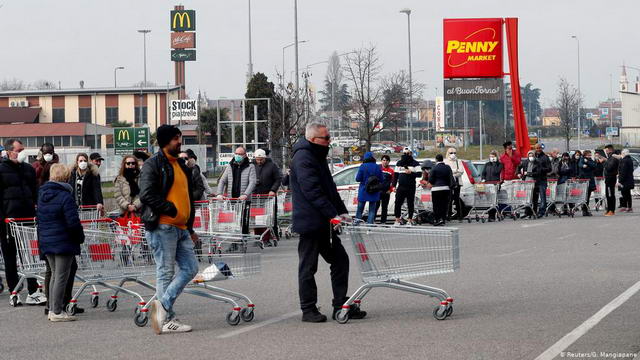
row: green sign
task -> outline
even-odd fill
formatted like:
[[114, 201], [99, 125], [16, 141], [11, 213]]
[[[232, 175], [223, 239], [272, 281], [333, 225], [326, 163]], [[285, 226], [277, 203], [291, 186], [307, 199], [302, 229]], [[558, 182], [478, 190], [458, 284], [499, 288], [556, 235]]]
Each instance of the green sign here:
[[196, 25], [195, 10], [174, 10], [170, 12], [170, 21], [171, 31], [176, 31], [180, 32], [185, 31], [196, 31]]
[[196, 50], [190, 49], [192, 50], [178, 49], [176, 50], [172, 50], [171, 53], [171, 61], [195, 61], [196, 59]]
[[115, 153], [117, 155], [123, 155], [132, 154], [136, 150], [147, 150], [149, 143], [149, 129], [145, 127], [139, 128], [114, 128], [113, 136]]

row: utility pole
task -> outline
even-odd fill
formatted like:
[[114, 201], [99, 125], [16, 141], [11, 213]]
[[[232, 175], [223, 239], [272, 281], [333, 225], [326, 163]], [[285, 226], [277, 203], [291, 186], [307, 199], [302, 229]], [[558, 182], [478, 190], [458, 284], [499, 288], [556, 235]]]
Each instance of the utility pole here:
[[251, 81], [253, 74], [252, 53], [252, 38], [251, 17], [251, 0], [248, 0], [248, 38], [249, 56], [248, 71], [248, 75], [247, 84]]

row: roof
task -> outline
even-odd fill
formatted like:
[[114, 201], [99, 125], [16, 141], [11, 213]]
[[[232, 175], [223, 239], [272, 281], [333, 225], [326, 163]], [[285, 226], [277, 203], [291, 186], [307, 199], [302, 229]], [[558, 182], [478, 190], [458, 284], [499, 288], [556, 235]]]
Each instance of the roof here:
[[40, 108], [30, 108], [10, 107], [8, 108], [0, 107], [0, 124], [23, 123], [34, 123], [38, 117], [40, 112]]
[[94, 133], [98, 135], [106, 135], [113, 134], [113, 129], [109, 127], [85, 123], [33, 123], [29, 124], [8, 124], [0, 125], [0, 133], [3, 138], [20, 137], [45, 136], [77, 136], [94, 135]]
[[555, 108], [548, 108], [543, 110], [543, 117], [558, 117], [560, 116], [560, 112], [559, 109]]
[[125, 87], [89, 88], [62, 89], [26, 90], [22, 90], [0, 91], [0, 97], [33, 96], [53, 96], [76, 95], [107, 94], [129, 94], [152, 93], [164, 93], [179, 90], [181, 86], [155, 86], [153, 87]]

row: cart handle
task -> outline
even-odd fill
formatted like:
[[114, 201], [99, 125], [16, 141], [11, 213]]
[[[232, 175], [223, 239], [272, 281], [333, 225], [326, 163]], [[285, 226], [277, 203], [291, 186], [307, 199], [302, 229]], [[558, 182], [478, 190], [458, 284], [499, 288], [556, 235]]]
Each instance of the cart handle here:
[[252, 194], [251, 197], [254, 198], [274, 198], [275, 196], [267, 194]]
[[100, 218], [102, 219], [88, 220], [81, 220], [80, 222], [81, 224], [94, 223], [111, 223], [115, 222], [115, 221], [109, 218]]
[[97, 208], [97, 205], [80, 205], [79, 208], [82, 209]]
[[6, 218], [5, 217], [4, 222], [8, 224], [11, 222], [15, 222], [30, 221], [36, 221], [36, 218], [34, 217], [26, 217], [24, 218]]

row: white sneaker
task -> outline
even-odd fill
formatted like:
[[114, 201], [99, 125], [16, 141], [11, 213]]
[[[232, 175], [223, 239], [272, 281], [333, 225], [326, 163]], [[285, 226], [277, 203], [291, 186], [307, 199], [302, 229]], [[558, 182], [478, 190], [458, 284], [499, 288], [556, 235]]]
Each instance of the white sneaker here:
[[397, 221], [395, 221], [393, 225], [394, 226], [400, 226], [403, 224], [401, 222]]
[[154, 300], [151, 305], [151, 316], [150, 314], [151, 325], [153, 329], [156, 334], [161, 334], [164, 330], [165, 321], [167, 316], [167, 313], [163, 306], [159, 300]]
[[188, 325], [182, 324], [179, 320], [175, 318], [165, 323], [162, 328], [162, 333], [179, 333], [188, 332], [192, 331], [192, 327]]
[[47, 301], [47, 299], [45, 295], [40, 291], [37, 291], [32, 294], [28, 295], [25, 302], [28, 305], [45, 305]]
[[408, 221], [406, 225], [410, 227], [415, 225], [414, 224], [414, 223], [410, 221]]
[[63, 311], [59, 314], [54, 314], [53, 311], [50, 311], [48, 317], [49, 321], [54, 322], [64, 322], [75, 321], [76, 317], [72, 315], [70, 315]]
[[10, 305], [15, 307], [20, 306], [24, 305], [23, 304], [18, 294], [14, 295], [12, 293], [9, 298]]

